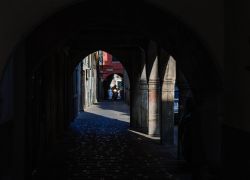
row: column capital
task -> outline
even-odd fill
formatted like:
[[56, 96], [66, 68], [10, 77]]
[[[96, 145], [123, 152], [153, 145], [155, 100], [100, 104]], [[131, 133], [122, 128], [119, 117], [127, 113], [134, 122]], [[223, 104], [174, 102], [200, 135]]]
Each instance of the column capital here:
[[148, 84], [146, 80], [140, 80], [140, 89], [143, 90], [148, 90]]
[[149, 79], [148, 86], [149, 90], [159, 90], [160, 88], [160, 83], [159, 79], [151, 79], [150, 81]]
[[165, 79], [167, 80], [163, 80], [162, 83], [162, 92], [170, 92], [174, 91], [175, 87], [174, 89], [175, 84], [175, 80], [173, 79]]
[[149, 79], [148, 85], [149, 84], [160, 84], [160, 80], [158, 79]]
[[163, 79], [162, 81], [163, 83], [167, 83], [172, 84], [170, 83], [175, 83], [175, 79], [174, 78], [172, 79]]

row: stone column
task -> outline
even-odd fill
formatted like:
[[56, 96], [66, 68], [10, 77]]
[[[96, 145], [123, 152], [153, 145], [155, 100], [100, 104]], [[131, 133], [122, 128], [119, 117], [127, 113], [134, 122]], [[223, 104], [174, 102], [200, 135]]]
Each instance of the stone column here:
[[[26, 75], [27, 71], [28, 64], [27, 57], [25, 52], [27, 52], [26, 46], [22, 42], [15, 52], [15, 56], [13, 56], [13, 65], [9, 65], [13, 67], [13, 80], [14, 85], [13, 92], [14, 97], [13, 98], [14, 103], [13, 106], [13, 123], [11, 127], [11, 132], [12, 134], [10, 142], [11, 144], [10, 149], [12, 165], [12, 178], [15, 179], [23, 180], [27, 179], [26, 174], [29, 170], [31, 164], [28, 161], [30, 156], [27, 152], [30, 147], [28, 143], [31, 138], [27, 136], [30, 129], [28, 129], [31, 125], [30, 119], [28, 119], [31, 112], [28, 113], [28, 98], [27, 94], [28, 90], [27, 89], [29, 80]], [[1, 143], [1, 145], [1, 151], [3, 148]], [[0, 161], [3, 162], [2, 158]]]
[[162, 102], [161, 109], [161, 142], [164, 144], [173, 145], [174, 143], [174, 92], [175, 88], [176, 68], [176, 64], [174, 59], [170, 56], [169, 60], [168, 61], [164, 76], [162, 83], [162, 95], [161, 104]]
[[178, 120], [178, 140], [178, 157], [179, 159], [183, 159], [184, 158], [183, 156], [181, 140], [181, 136], [182, 132], [179, 127], [180, 127], [180, 124], [185, 112], [185, 107], [186, 103], [185, 102], [188, 97], [192, 97], [192, 95], [191, 90], [185, 77], [182, 72], [179, 69], [175, 72], [177, 73], [176, 78], [176, 84], [179, 90], [179, 103]]
[[140, 82], [140, 88], [141, 102], [140, 106], [141, 120], [141, 126], [142, 132], [147, 134], [148, 132], [148, 85], [146, 75], [146, 65], [144, 65], [144, 66], [141, 77]]
[[137, 130], [140, 130], [141, 128], [141, 113], [140, 108], [141, 102], [140, 85], [140, 77], [138, 72], [137, 74], [138, 68], [138, 62], [133, 59], [132, 59], [133, 64], [132, 65], [133, 76], [131, 79], [131, 95], [130, 93], [131, 97], [131, 127]]
[[130, 105], [130, 83], [127, 71], [125, 69], [124, 72], [124, 100], [126, 104]]
[[135, 122], [135, 127], [139, 132], [141, 129], [141, 95], [140, 88], [139, 84], [140, 86], [140, 82], [138, 79], [135, 86], [137, 88], [134, 91], [133, 99], [134, 103], [133, 109], [135, 117], [134, 116], [135, 120], [134, 118]]
[[135, 84], [135, 85], [131, 87], [130, 92], [131, 93], [130, 96], [130, 103], [131, 101], [130, 106], [131, 115], [130, 124], [132, 129], [137, 129], [138, 131], [139, 125], [139, 115], [138, 117], [139, 113], [137, 112], [140, 112], [138, 104], [139, 99], [139, 95], [138, 82], [133, 84]]
[[153, 45], [148, 48], [149, 53], [148, 58], [148, 63], [152, 63], [153, 64], [151, 69], [149, 78], [148, 87], [149, 88], [148, 93], [148, 114], [148, 124], [149, 128], [148, 130], [148, 134], [152, 136], [159, 136], [160, 134], [159, 114], [159, 108], [160, 104], [159, 103], [160, 97], [159, 99], [160, 85], [158, 69], [158, 64], [157, 49], [154, 43], [149, 45]]

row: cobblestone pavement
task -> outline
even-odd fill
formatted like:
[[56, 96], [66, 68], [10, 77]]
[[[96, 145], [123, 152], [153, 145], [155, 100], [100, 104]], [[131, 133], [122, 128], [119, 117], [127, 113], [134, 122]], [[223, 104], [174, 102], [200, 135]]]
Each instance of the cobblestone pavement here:
[[[129, 128], [129, 114], [127, 105], [126, 105], [121, 102], [102, 102], [87, 109], [86, 112], [81, 112], [79, 115], [71, 125], [70, 129], [60, 147], [57, 153], [51, 160], [47, 174], [49, 174], [55, 178], [60, 179], [74, 180], [91, 179], [107, 180], [118, 179], [189, 179], [187, 175], [188, 171], [183, 162], [176, 160], [174, 156], [169, 152], [167, 151], [165, 146], [160, 145], [159, 140], [151, 139], [128, 130]], [[44, 176], [41, 179], [48, 177]]]

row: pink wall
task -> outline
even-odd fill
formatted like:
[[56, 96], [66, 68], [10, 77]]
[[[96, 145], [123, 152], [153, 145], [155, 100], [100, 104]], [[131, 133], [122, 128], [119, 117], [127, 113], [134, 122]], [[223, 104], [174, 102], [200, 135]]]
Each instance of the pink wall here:
[[120, 73], [118, 74], [123, 74], [124, 69], [122, 65], [119, 61], [113, 62], [112, 61], [112, 55], [107, 53], [103, 51], [103, 62], [102, 71], [101, 75], [102, 73], [102, 78], [105, 79], [110, 75], [116, 73], [116, 74]]
[[112, 55], [108, 54], [108, 53], [103, 51], [103, 65], [108, 65], [112, 64]]

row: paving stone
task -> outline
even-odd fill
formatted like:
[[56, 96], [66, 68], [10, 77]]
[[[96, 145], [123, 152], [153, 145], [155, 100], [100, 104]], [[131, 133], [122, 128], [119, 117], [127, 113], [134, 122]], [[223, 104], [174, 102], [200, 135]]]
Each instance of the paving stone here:
[[[65, 166], [54, 169], [53, 174], [61, 174], [64, 170], [68, 174], [59, 178], [61, 180], [96, 179], [100, 180], [125, 179], [178, 179], [178, 173], [183, 174], [183, 169], [176, 165], [173, 166], [174, 158], [171, 154], [164, 150], [164, 146], [160, 146], [155, 140], [150, 139], [133, 134], [129, 130], [128, 132], [129, 124], [128, 107], [120, 102], [116, 102], [115, 104], [105, 102], [93, 106], [85, 112], [81, 112], [79, 115], [71, 125], [69, 131], [65, 133], [66, 135], [64, 141], [62, 141], [62, 151], [65, 151], [62, 157], [57, 157], [65, 161]], [[45, 178], [47, 173], [52, 172], [44, 170], [43, 179], [51, 179], [49, 178]], [[116, 112], [123, 112], [122, 115]], [[189, 173], [187, 169], [187, 174]], [[49, 177], [52, 175], [47, 175]]]

